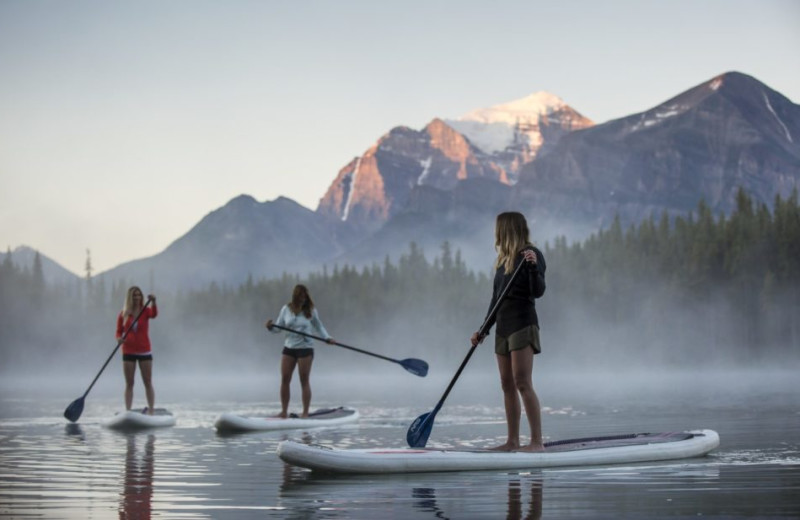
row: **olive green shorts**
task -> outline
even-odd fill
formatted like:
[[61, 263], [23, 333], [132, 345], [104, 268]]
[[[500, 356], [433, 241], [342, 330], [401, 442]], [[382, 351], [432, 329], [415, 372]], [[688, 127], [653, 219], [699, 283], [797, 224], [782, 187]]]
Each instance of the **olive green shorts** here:
[[507, 337], [495, 334], [495, 352], [499, 355], [509, 355], [511, 351], [519, 350], [527, 347], [531, 345], [535, 354], [539, 354], [541, 351], [539, 332], [537, 325], [531, 325], [513, 333]]

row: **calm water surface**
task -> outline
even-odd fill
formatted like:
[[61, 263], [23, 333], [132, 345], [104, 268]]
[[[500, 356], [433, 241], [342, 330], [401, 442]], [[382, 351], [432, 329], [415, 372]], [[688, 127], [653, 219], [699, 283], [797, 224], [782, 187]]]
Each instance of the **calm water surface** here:
[[[211, 380], [191, 397], [162, 389], [160, 405], [171, 409], [179, 419], [176, 428], [124, 435], [104, 429], [99, 423], [119, 409], [122, 396], [89, 395], [81, 421], [69, 425], [60, 414], [85, 388], [77, 387], [67, 395], [29, 395], [17, 385], [4, 384], [0, 398], [0, 516], [18, 518], [209, 518], [232, 519], [257, 518], [454, 518], [493, 518], [800, 517], [800, 385], [793, 371], [762, 373], [726, 373], [712, 377], [684, 374], [621, 379], [617, 376], [553, 377], [536, 382], [544, 408], [544, 429], [547, 440], [606, 434], [708, 428], [719, 431], [722, 445], [708, 457], [666, 463], [563, 469], [370, 476], [319, 475], [284, 464], [274, 453], [279, 441], [289, 438], [338, 447], [401, 447], [412, 418], [433, 408], [449, 380], [400, 380], [385, 394], [359, 388], [354, 399], [351, 386], [316, 380], [314, 407], [346, 405], [358, 407], [363, 418], [356, 424], [326, 429], [219, 436], [213, 428], [214, 418], [223, 411], [262, 416], [276, 412], [277, 402], [260, 401], [247, 389], [242, 398], [230, 397], [236, 391], [210, 392]], [[502, 441], [506, 425], [494, 378], [470, 375], [457, 388], [437, 416], [429, 446], [487, 446]], [[268, 395], [273, 384], [262, 382], [253, 385]]]

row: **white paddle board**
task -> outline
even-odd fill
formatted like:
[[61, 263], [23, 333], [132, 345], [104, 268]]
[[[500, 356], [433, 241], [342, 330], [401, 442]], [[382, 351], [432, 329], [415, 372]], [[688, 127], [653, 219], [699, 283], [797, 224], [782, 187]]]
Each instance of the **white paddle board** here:
[[354, 422], [359, 419], [359, 413], [356, 409], [341, 407], [336, 408], [322, 409], [310, 413], [308, 418], [302, 418], [294, 415], [287, 418], [271, 417], [249, 417], [241, 416], [230, 413], [224, 413], [215, 420], [215, 427], [219, 433], [236, 433], [256, 431], [264, 431], [324, 427]]
[[396, 448], [350, 449], [334, 449], [322, 446], [304, 444], [293, 441], [284, 441], [278, 444], [277, 451], [280, 458], [289, 464], [322, 472], [345, 473], [397, 473], [496, 470], [523, 470], [552, 467], [567, 466], [601, 465], [670, 460], [704, 456], [719, 445], [719, 436], [714, 430], [696, 430], [654, 434], [646, 433], [575, 439], [545, 443], [546, 451], [535, 453], [480, 450]]
[[111, 419], [102, 424], [109, 429], [123, 431], [134, 431], [153, 428], [170, 427], [176, 425], [176, 419], [174, 415], [166, 409], [160, 408], [156, 408], [153, 415], [149, 415], [142, 410], [131, 410], [115, 414]]

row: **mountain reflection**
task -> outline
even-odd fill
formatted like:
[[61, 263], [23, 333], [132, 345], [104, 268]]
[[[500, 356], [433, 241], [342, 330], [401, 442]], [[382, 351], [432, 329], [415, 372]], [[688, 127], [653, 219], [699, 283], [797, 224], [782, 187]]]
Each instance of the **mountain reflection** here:
[[127, 440], [125, 467], [124, 484], [120, 499], [119, 514], [119, 519], [151, 519], [151, 503], [153, 488], [154, 454], [155, 450], [155, 435], [149, 434], [142, 450], [137, 447], [137, 440], [142, 439], [136, 435], [128, 435]]

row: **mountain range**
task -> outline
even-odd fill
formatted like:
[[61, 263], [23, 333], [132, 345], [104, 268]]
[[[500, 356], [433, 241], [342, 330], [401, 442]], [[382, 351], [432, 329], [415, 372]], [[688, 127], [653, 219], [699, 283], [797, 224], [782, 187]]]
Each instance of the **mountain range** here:
[[561, 235], [577, 241], [608, 225], [617, 215], [628, 225], [655, 214], [686, 215], [703, 199], [717, 215], [732, 211], [737, 190], [742, 187], [755, 201], [771, 206], [776, 195], [787, 197], [800, 186], [800, 106], [756, 79], [738, 72], [729, 72], [710, 79], [648, 110], [597, 125], [554, 95], [540, 92], [516, 101], [473, 111], [455, 120], [435, 118], [421, 130], [398, 126], [376, 140], [375, 144], [340, 169], [314, 212], [284, 197], [262, 203], [244, 194], [208, 214], [185, 234], [157, 255], [124, 263], [99, 275], [114, 280], [153, 280], [158, 290], [203, 288], [213, 281], [235, 285], [249, 277], [275, 277], [285, 272], [302, 274], [336, 264], [363, 265], [398, 257], [414, 240], [431, 257], [445, 240], [460, 251], [470, 267], [488, 271], [493, 255], [493, 218], [499, 211], [522, 210], [530, 221], [535, 241], [542, 242]]

